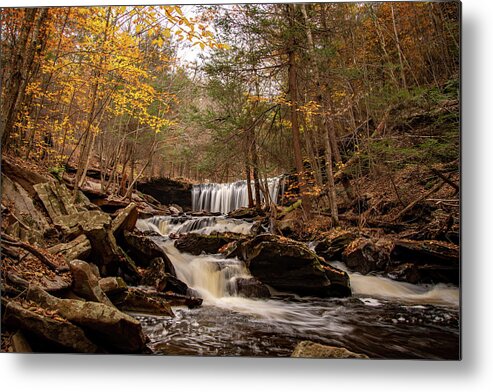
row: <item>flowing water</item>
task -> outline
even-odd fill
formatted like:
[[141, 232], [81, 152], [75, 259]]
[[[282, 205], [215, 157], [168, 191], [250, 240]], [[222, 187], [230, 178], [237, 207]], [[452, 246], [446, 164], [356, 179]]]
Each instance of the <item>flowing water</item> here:
[[[367, 354], [370, 358], [402, 358], [457, 359], [459, 355], [459, 288], [449, 285], [416, 285], [391, 280], [381, 276], [362, 275], [349, 272], [353, 297], [341, 299], [326, 299], [303, 297], [273, 291], [273, 297], [267, 300], [246, 298], [235, 296], [235, 280], [251, 276], [243, 263], [236, 259], [225, 259], [219, 255], [203, 255], [195, 256], [177, 251], [169, 237], [171, 233], [197, 232], [209, 234], [214, 231], [248, 233], [253, 223], [221, 217], [180, 218], [164, 217], [155, 217], [137, 222], [140, 229], [154, 231], [159, 234], [152, 237], [165, 250], [176, 269], [177, 277], [196, 290], [204, 300], [203, 306], [195, 309], [180, 307], [174, 308], [175, 318], [136, 315], [151, 339], [151, 346], [156, 353], [169, 355], [274, 356], [289, 356], [298, 341], [310, 340], [325, 344], [345, 347], [353, 351]], [[344, 264], [336, 262], [334, 266], [345, 270]]]

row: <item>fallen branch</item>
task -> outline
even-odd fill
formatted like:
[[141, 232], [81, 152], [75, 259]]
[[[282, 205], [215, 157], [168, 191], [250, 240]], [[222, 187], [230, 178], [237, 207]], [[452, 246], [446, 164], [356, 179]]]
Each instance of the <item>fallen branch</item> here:
[[32, 246], [26, 243], [18, 241], [14, 238], [4, 233], [1, 233], [2, 242], [12, 247], [17, 247], [26, 250], [37, 258], [42, 262], [48, 267], [56, 272], [64, 272], [69, 270], [68, 266], [60, 266], [54, 263], [46, 256], [41, 252]]
[[400, 211], [397, 215], [392, 221], [394, 222], [399, 219], [402, 215], [411, 209], [417, 204], [430, 196], [435, 193], [443, 187], [448, 182], [443, 181], [441, 182], [440, 182], [436, 185], [428, 192], [420, 197], [409, 204], [404, 209]]
[[451, 180], [438, 170], [434, 168], [430, 168], [431, 172], [432, 172], [442, 179], [445, 182], [451, 186], [456, 190], [456, 192], [457, 194], [460, 190], [459, 186]]

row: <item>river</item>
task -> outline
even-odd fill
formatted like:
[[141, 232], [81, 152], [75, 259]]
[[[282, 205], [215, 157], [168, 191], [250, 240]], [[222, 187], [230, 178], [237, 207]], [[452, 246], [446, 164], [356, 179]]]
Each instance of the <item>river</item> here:
[[459, 288], [451, 285], [417, 285], [394, 281], [382, 276], [351, 273], [340, 261], [333, 264], [349, 273], [353, 295], [350, 299], [302, 297], [273, 291], [273, 296], [269, 300], [243, 298], [230, 293], [236, 278], [250, 276], [241, 260], [225, 259], [220, 255], [205, 255], [195, 256], [177, 251], [169, 237], [171, 233], [227, 231], [249, 233], [252, 223], [221, 217], [182, 218], [156, 217], [147, 220], [139, 220], [138, 227], [143, 230], [152, 230], [159, 234], [152, 237], [166, 252], [175, 267], [178, 277], [199, 293], [205, 302], [198, 308], [174, 307], [176, 318], [136, 315], [151, 340], [150, 346], [156, 354], [171, 355], [237, 356], [289, 356], [299, 340], [310, 340], [324, 344], [345, 347], [352, 351], [366, 354], [371, 358], [406, 359], [458, 359], [460, 350]]

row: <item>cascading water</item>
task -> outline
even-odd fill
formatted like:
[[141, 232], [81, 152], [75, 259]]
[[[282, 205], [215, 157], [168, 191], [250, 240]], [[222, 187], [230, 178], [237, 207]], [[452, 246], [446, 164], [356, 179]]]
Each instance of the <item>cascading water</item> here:
[[[192, 210], [197, 211], [220, 212], [224, 214], [239, 208], [248, 206], [248, 194], [246, 181], [239, 181], [231, 183], [214, 183], [194, 185], [192, 189]], [[280, 177], [271, 178], [267, 180], [271, 200], [277, 202], [283, 183], [281, 175]], [[253, 181], [251, 184], [253, 190]], [[261, 197], [263, 202], [263, 195]]]
[[[207, 234], [214, 232], [233, 232], [249, 234], [253, 223], [221, 217], [176, 217], [162, 216], [138, 221], [137, 225], [140, 230], [153, 230], [161, 235], [152, 237], [163, 247], [174, 266], [178, 277], [199, 293], [204, 300], [203, 306], [197, 309], [175, 308], [176, 317], [171, 319], [143, 316], [138, 316], [151, 339], [153, 349], [167, 354], [186, 355], [263, 355], [288, 356], [298, 341], [307, 339], [331, 345], [341, 346], [379, 358], [455, 358], [458, 352], [459, 298], [459, 288], [449, 285], [416, 285], [391, 280], [381, 276], [362, 275], [349, 272], [353, 294], [353, 298], [337, 299], [304, 298], [273, 292], [273, 298], [266, 300], [244, 298], [236, 295], [235, 285], [238, 278], [252, 278], [243, 262], [236, 259], [226, 259], [220, 255], [193, 255], [179, 252], [174, 246], [173, 235], [191, 232]], [[345, 264], [335, 263], [336, 267], [345, 269]]]

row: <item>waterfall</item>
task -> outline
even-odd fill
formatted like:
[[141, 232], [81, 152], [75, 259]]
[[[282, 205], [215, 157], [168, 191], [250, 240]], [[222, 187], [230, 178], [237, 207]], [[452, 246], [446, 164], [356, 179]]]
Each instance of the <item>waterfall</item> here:
[[[220, 212], [224, 214], [239, 208], [248, 206], [248, 194], [246, 181], [239, 181], [232, 183], [214, 183], [194, 185], [192, 189], [192, 210], [197, 211], [204, 210], [210, 212]], [[279, 192], [283, 183], [282, 176], [267, 179], [270, 197], [274, 202], [278, 202]], [[251, 185], [253, 190], [254, 184], [252, 180]], [[264, 196], [261, 195], [262, 201]]]
[[183, 216], [179, 217], [165, 216], [156, 216], [148, 219], [137, 221], [137, 228], [142, 231], [153, 231], [163, 236], [165, 236], [188, 233], [210, 234], [214, 232], [230, 232], [242, 234], [250, 234], [253, 223], [237, 219], [229, 219], [222, 217], [207, 216], [205, 217], [195, 217]]

